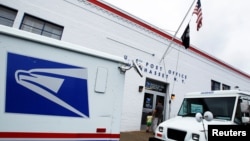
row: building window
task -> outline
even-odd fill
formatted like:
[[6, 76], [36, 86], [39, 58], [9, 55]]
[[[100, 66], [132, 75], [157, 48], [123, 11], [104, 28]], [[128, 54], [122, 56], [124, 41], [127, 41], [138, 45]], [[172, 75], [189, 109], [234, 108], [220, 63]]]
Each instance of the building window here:
[[52, 38], [61, 40], [62, 35], [63, 31], [63, 27], [40, 19], [29, 15], [25, 15], [21, 25], [20, 29], [23, 30], [37, 34]]
[[17, 14], [17, 10], [12, 9], [4, 6], [0, 5], [0, 24], [3, 25], [7, 26], [12, 27]]
[[231, 89], [230, 86], [226, 85], [227, 84], [222, 84], [222, 90], [230, 90]]
[[221, 83], [213, 80], [211, 80], [211, 90], [220, 90], [220, 87]]

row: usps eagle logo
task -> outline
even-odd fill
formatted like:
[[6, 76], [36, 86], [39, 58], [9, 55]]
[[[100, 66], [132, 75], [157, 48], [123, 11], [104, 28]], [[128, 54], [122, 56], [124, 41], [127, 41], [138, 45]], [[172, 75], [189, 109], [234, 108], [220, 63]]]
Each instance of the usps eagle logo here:
[[88, 118], [89, 116], [88, 91], [87, 78], [88, 74], [87, 72], [87, 68], [79, 67], [55, 62], [36, 58], [27, 56], [20, 55], [12, 53], [8, 53], [7, 58], [6, 98], [5, 112], [10, 113], [37, 114], [43, 115], [66, 116]]

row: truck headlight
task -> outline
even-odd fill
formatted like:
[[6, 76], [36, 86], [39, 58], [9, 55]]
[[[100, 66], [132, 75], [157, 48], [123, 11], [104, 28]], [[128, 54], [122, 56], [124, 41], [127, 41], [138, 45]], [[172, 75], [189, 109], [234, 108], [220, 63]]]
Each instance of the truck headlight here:
[[199, 141], [199, 134], [192, 133], [192, 140], [197, 141]]
[[160, 126], [158, 130], [160, 131], [158, 132], [163, 132], [163, 127]]

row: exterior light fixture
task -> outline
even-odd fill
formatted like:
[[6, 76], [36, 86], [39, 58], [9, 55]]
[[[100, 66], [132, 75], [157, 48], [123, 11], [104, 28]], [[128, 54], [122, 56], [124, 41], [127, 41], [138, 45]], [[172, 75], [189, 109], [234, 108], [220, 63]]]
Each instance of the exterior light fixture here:
[[171, 100], [174, 100], [175, 96], [175, 94], [171, 94]]
[[139, 90], [137, 91], [142, 92], [143, 90], [143, 86], [139, 86]]

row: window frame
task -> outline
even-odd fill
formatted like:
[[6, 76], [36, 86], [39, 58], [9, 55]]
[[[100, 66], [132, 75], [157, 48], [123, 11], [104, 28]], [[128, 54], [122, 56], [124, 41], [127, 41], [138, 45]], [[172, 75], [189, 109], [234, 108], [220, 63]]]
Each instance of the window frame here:
[[[46, 20], [44, 20], [28, 14], [24, 14], [22, 21], [20, 25], [19, 29], [22, 30], [36, 34], [51, 38], [61, 40], [64, 28], [63, 26], [50, 22]], [[49, 28], [53, 30], [53, 29], [59, 33], [57, 33], [46, 30], [49, 29]], [[40, 24], [40, 28], [39, 26]], [[31, 23], [28, 23], [29, 22]]]
[[222, 85], [222, 90], [230, 90], [231, 88], [229, 85], [223, 84]]
[[213, 80], [211, 80], [211, 90], [221, 90], [221, 83], [217, 81]]
[[[9, 14], [10, 14], [10, 15], [6, 15], [4, 16], [5, 15], [1, 16], [0, 14], [0, 25], [8, 26], [9, 27], [13, 27], [15, 21], [18, 11], [18, 10], [5, 6], [0, 4], [0, 7], [2, 10], [3, 8], [5, 12]], [[5, 22], [8, 24], [4, 24], [4, 20]], [[11, 16], [12, 16], [14, 17], [10, 17], [11, 14]]]

